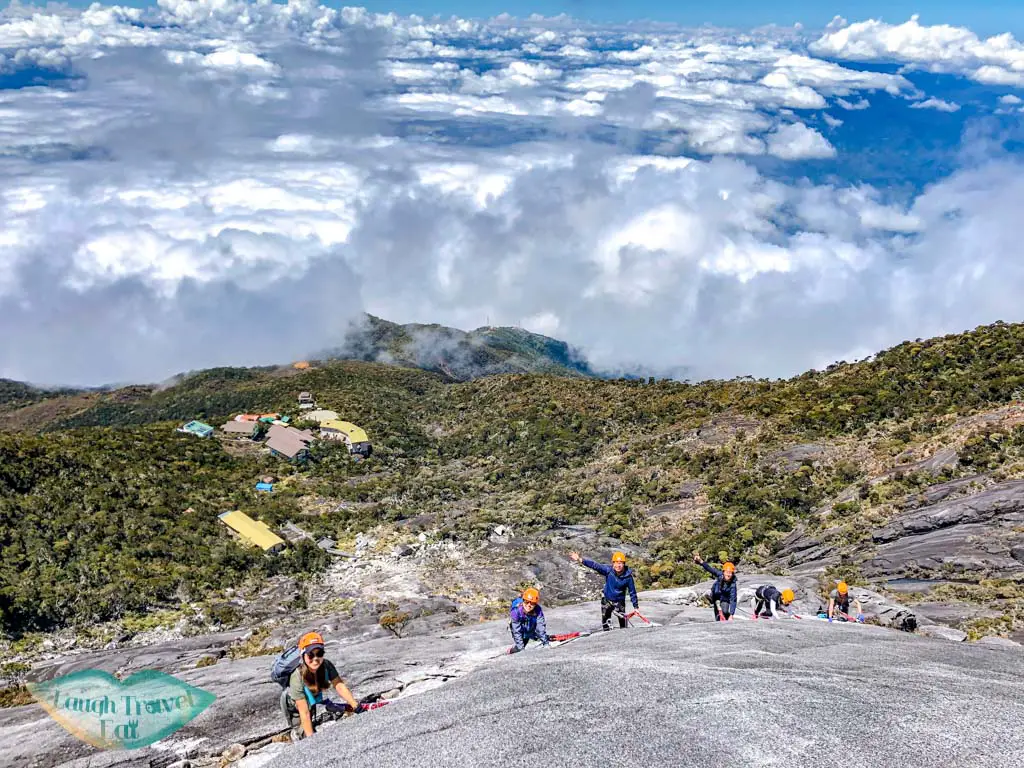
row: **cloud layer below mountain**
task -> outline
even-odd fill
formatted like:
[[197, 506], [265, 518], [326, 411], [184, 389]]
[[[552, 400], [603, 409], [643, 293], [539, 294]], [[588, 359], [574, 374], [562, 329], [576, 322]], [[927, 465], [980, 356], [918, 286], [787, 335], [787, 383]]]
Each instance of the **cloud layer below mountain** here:
[[[1010, 87], [1024, 70], [1020, 44], [1008, 37], [980, 41], [966, 30], [837, 20], [818, 34], [774, 27], [743, 32], [658, 26], [595, 26], [569, 19], [427, 20], [293, 2], [283, 5], [216, 0], [162, 0], [153, 11], [94, 5], [83, 11], [13, 6], [0, 15], [0, 217], [0, 376], [54, 384], [153, 380], [196, 367], [287, 361], [338, 343], [348, 322], [365, 310], [394, 321], [439, 322], [464, 328], [514, 323], [579, 345], [597, 368], [680, 376], [787, 375], [872, 352], [907, 338], [950, 332], [999, 319], [1019, 321], [1024, 262], [1018, 221], [1024, 174], [1004, 135], [986, 129], [984, 111], [916, 86], [911, 73], [920, 69]], [[962, 122], [968, 137], [957, 170], [913, 191], [879, 188], [831, 168], [849, 154], [843, 124], [883, 99], [903, 112]], [[991, 95], [989, 112], [1019, 122], [1021, 100], [1012, 87]], [[906, 69], [846, 63], [894, 60]]]

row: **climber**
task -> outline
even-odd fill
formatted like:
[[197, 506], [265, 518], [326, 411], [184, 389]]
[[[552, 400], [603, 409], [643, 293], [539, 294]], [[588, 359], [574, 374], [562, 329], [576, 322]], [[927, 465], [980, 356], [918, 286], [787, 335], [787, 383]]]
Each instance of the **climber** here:
[[286, 688], [281, 693], [281, 707], [293, 731], [293, 739], [313, 736], [314, 732], [313, 720], [316, 705], [324, 702], [323, 694], [332, 686], [355, 713], [363, 711], [341, 679], [334, 664], [324, 657], [324, 638], [314, 631], [301, 636], [297, 647], [301, 655], [301, 661], [291, 674]]
[[775, 607], [775, 612], [787, 612], [787, 608], [795, 598], [794, 592], [787, 588], [780, 592], [777, 588], [769, 584], [765, 584], [755, 590], [753, 618], [773, 618], [772, 603]]
[[735, 577], [735, 565], [730, 562], [725, 562], [721, 571], [709, 565], [700, 557], [699, 553], [694, 552], [693, 560], [716, 579], [711, 591], [707, 596], [713, 610], [716, 621], [729, 621], [736, 612], [737, 592], [737, 581]]
[[612, 566], [600, 564], [580, 556], [577, 552], [571, 552], [569, 556], [573, 561], [579, 563], [605, 576], [605, 583], [602, 595], [602, 629], [609, 632], [612, 613], [617, 613], [619, 627], [624, 629], [627, 625], [625, 610], [625, 597], [628, 590], [634, 611], [638, 609], [638, 601], [633, 573], [626, 565], [626, 556], [621, 552], [615, 552], [612, 557]]
[[852, 619], [851, 610], [851, 602], [856, 615], [856, 621], [863, 623], [864, 617], [860, 601], [855, 599], [851, 600], [847, 583], [841, 580], [830, 593], [826, 613], [830, 623], [834, 619], [845, 621]]
[[531, 640], [539, 641], [543, 647], [548, 647], [550, 638], [547, 633], [545, 619], [540, 603], [540, 598], [538, 590], [534, 588], [528, 588], [511, 603], [509, 628], [515, 645], [509, 649], [508, 653], [516, 653], [525, 649], [527, 643]]

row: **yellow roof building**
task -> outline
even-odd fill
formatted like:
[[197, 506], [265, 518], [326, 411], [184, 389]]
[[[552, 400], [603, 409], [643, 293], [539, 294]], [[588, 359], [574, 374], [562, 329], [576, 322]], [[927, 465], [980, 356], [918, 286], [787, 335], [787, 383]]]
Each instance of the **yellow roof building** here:
[[328, 431], [340, 432], [348, 437], [348, 441], [352, 444], [368, 442], [369, 438], [364, 430], [349, 422], [334, 419], [322, 421], [320, 424], [321, 431], [327, 430]]
[[259, 547], [268, 553], [275, 552], [285, 547], [285, 541], [276, 535], [266, 524], [261, 521], [254, 520], [240, 511], [231, 511], [223, 513], [218, 516], [221, 521], [239, 535], [246, 542]]

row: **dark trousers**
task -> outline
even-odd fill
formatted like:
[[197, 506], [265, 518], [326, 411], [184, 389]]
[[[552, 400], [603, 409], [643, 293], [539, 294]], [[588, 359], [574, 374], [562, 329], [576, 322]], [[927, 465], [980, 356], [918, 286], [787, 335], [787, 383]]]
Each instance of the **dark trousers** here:
[[[288, 688], [283, 688], [279, 700], [281, 710], [291, 728], [300, 726], [300, 717], [297, 708]], [[315, 724], [315, 719], [317, 710], [315, 704], [310, 707], [310, 715], [311, 719]]]
[[603, 631], [609, 631], [611, 627], [611, 617], [614, 611], [619, 611], [618, 622], [620, 628], [626, 628], [627, 624], [625, 617], [625, 605], [624, 601], [620, 603], [611, 602], [602, 597], [602, 627]]
[[771, 602], [761, 597], [755, 597], [755, 604], [754, 613], [755, 617], [759, 617], [763, 612], [766, 618], [773, 618]]
[[[523, 648], [518, 650], [524, 650], [531, 640], [538, 641], [542, 640], [535, 633], [527, 632], [523, 632]], [[512, 630], [511, 620], [508, 625], [508, 629], [512, 637], [514, 643], [515, 641], [515, 636]], [[518, 652], [513, 644], [513, 646], [509, 651], [509, 653], [513, 653]]]
[[730, 618], [731, 614], [727, 606], [721, 604], [718, 600], [714, 598], [712, 593], [706, 594], [706, 599], [710, 602], [716, 621]]

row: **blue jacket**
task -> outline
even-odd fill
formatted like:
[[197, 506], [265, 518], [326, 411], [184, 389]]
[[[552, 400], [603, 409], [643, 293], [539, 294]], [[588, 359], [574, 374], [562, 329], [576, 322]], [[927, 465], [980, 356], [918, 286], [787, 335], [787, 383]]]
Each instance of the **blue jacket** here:
[[510, 627], [516, 649], [522, 650], [525, 646], [527, 640], [538, 640], [545, 645], [549, 642], [544, 615], [541, 606], [537, 605], [532, 613], [527, 613], [521, 603], [517, 601], [510, 610]]
[[734, 615], [736, 611], [737, 593], [737, 579], [735, 573], [731, 581], [725, 581], [723, 572], [711, 566], [705, 562], [700, 565], [703, 569], [716, 578], [715, 583], [712, 588], [712, 599], [721, 603], [729, 602], [729, 614]]
[[638, 609], [638, 601], [633, 574], [628, 567], [624, 569], [621, 575], [616, 574], [612, 566], [595, 562], [588, 559], [583, 559], [582, 564], [598, 572], [606, 577], [603, 593], [604, 598], [610, 602], [624, 604], [627, 589], [634, 609]]

